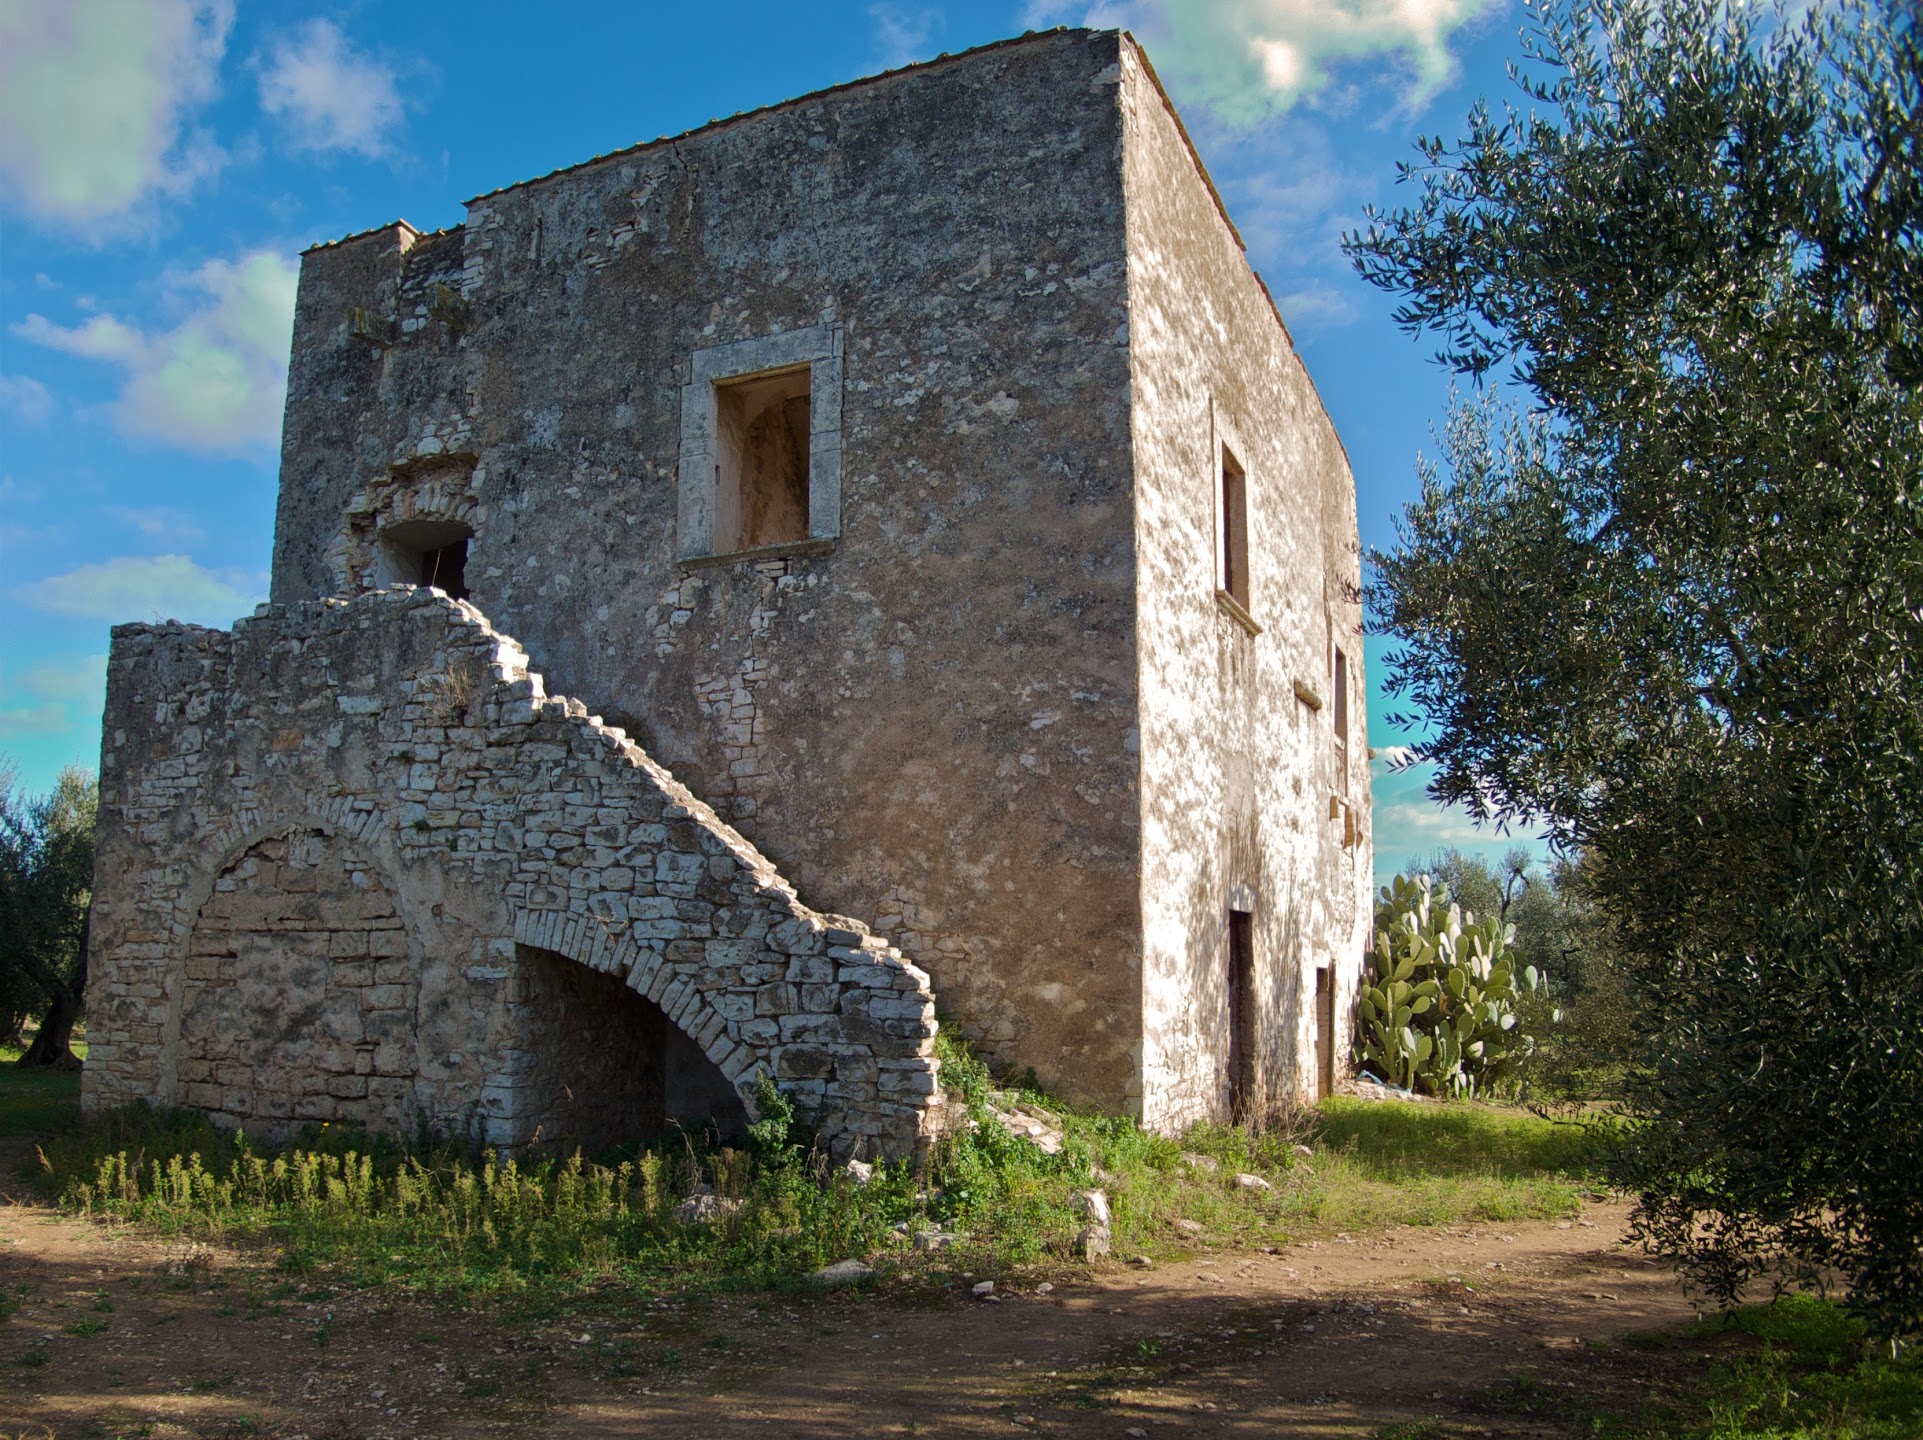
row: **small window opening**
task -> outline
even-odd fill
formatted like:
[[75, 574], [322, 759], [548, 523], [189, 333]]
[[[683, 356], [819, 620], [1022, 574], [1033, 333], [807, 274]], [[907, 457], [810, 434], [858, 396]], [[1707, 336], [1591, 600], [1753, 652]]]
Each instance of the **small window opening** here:
[[805, 365], [782, 372], [715, 383], [716, 449], [714, 548], [720, 554], [806, 540], [809, 536], [810, 368]]
[[1224, 445], [1221, 452], [1219, 508], [1220, 520], [1220, 571], [1218, 579], [1220, 588], [1246, 612], [1250, 605], [1246, 483], [1245, 471], [1233, 453]]
[[1348, 668], [1345, 655], [1341, 647], [1334, 647], [1332, 674], [1332, 711], [1337, 791], [1346, 796], [1349, 791], [1349, 699]]
[[437, 587], [456, 600], [468, 598], [465, 574], [471, 530], [450, 521], [416, 520], [397, 524], [383, 531], [380, 538], [380, 578], [383, 584], [402, 583]]
[[1228, 1081], [1231, 1122], [1240, 1123], [1251, 1118], [1255, 1087], [1255, 973], [1252, 912], [1231, 909], [1229, 913], [1228, 946], [1229, 1053], [1228, 1058]]

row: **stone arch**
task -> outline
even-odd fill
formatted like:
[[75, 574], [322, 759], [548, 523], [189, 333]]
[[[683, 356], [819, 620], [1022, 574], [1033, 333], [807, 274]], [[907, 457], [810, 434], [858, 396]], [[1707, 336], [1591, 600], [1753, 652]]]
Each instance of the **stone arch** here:
[[384, 552], [383, 537], [437, 531], [442, 545], [455, 533], [470, 538], [482, 533], [487, 511], [475, 490], [476, 454], [454, 452], [415, 456], [391, 466], [389, 473], [370, 481], [348, 501], [342, 524], [326, 552], [325, 565], [336, 594], [353, 595], [411, 578], [389, 573], [392, 559]]
[[197, 919], [216, 891], [219, 880], [250, 849], [264, 840], [303, 827], [355, 845], [390, 896], [400, 894], [393, 875], [373, 857], [386, 828], [381, 816], [372, 809], [343, 799], [313, 808], [288, 811], [244, 809], [207, 841], [201, 853], [213, 857], [211, 863], [194, 871], [176, 890], [167, 930], [167, 959], [160, 977], [166, 1000], [159, 1047], [161, 1062], [157, 1100], [163, 1104], [186, 1104], [178, 1079], [179, 1034], [184, 977]]
[[224, 1122], [275, 1135], [307, 1122], [346, 1121], [377, 1130], [400, 1130], [409, 1116], [418, 1061], [416, 1041], [418, 980], [396, 895], [358, 847], [330, 829], [293, 824], [256, 839], [221, 867], [190, 928], [174, 1012], [174, 1071], [180, 1100]]
[[632, 992], [659, 1008], [669, 1025], [679, 1030], [728, 1082], [748, 1118], [758, 1118], [755, 1091], [761, 1078], [776, 1073], [772, 1058], [759, 1047], [736, 1040], [733, 1027], [709, 997], [659, 954], [613, 934], [587, 917], [554, 911], [520, 912], [515, 915], [514, 936], [519, 945], [546, 951], [622, 981]]
[[674, 1123], [690, 1129], [713, 1127], [724, 1140], [738, 1136], [748, 1124], [747, 1110], [731, 1083], [663, 1011], [617, 976], [603, 973], [550, 950], [516, 945], [518, 1016], [514, 1029], [513, 1074], [500, 1076], [519, 1113], [501, 1128], [516, 1139], [566, 1152], [579, 1149], [591, 1155], [665, 1132]]

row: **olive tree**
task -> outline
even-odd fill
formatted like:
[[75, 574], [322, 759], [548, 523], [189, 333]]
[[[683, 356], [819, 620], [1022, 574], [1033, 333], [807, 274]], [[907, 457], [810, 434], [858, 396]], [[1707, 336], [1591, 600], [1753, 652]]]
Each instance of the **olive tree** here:
[[37, 1015], [40, 1028], [20, 1061], [22, 1065], [79, 1068], [70, 1043], [84, 1000], [98, 787], [92, 774], [72, 767], [61, 772], [48, 795], [29, 798], [18, 794], [11, 770], [0, 766], [0, 993], [17, 1039], [22, 1019]]
[[1779, 12], [1712, 0], [1550, 0], [1530, 11], [1510, 106], [1476, 105], [1458, 142], [1424, 139], [1402, 177], [1414, 196], [1346, 240], [1362, 275], [1401, 297], [1400, 324], [1438, 339], [1440, 360], [1485, 390], [1458, 405], [1390, 550], [1372, 556], [1371, 623], [1393, 638], [1387, 688], [1426, 731], [1436, 797], [1543, 824], [1584, 859], [1586, 894], [1607, 910], [1638, 1033], [1627, 1099], [1636, 1122], [1622, 1173], [1639, 1196], [1639, 1231], [1726, 1301], [1759, 1276], [1797, 1284], [1840, 1272], [1856, 1304], [1887, 1335], [1923, 1325], [1923, 880], [1923, 252], [1923, 70], [1912, 11], [1853, 3]]

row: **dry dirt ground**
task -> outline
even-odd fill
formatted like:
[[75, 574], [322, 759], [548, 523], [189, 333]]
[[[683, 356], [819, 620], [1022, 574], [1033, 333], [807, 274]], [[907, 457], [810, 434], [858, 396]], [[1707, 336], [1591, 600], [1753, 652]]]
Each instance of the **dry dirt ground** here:
[[1600, 1398], [1631, 1404], [1665, 1382], [1664, 1363], [1635, 1333], [1684, 1325], [1694, 1315], [1669, 1272], [1621, 1245], [1624, 1205], [1591, 1204], [1578, 1220], [1391, 1231], [1296, 1244], [1276, 1253], [1218, 1252], [1150, 1268], [1114, 1265], [1008, 1289], [994, 1302], [972, 1299], [965, 1283], [943, 1298], [907, 1301], [845, 1292], [659, 1300], [607, 1292], [561, 1314], [512, 1304], [477, 1311], [278, 1276], [258, 1254], [159, 1241], [24, 1204], [0, 1205], [0, 1287], [13, 1311], [0, 1328], [0, 1436], [303, 1436], [310, 1440], [484, 1436], [1012, 1436], [1373, 1436], [1384, 1427], [1435, 1416], [1442, 1436], [1557, 1437], [1579, 1433], [1578, 1410]]

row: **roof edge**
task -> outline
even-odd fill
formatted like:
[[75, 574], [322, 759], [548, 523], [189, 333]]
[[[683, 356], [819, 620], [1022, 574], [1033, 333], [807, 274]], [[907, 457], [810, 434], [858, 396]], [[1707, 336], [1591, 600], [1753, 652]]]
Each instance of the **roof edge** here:
[[1032, 44], [1051, 37], [1081, 35], [1092, 36], [1124, 34], [1118, 30], [1061, 26], [1043, 30], [1032, 30], [953, 53], [944, 52], [930, 59], [856, 78], [710, 121], [682, 132], [636, 143], [481, 193], [464, 202], [467, 206], [533, 186], [612, 160], [634, 155], [661, 146], [672, 145], [752, 120], [912, 73], [946, 66], [993, 51]]

